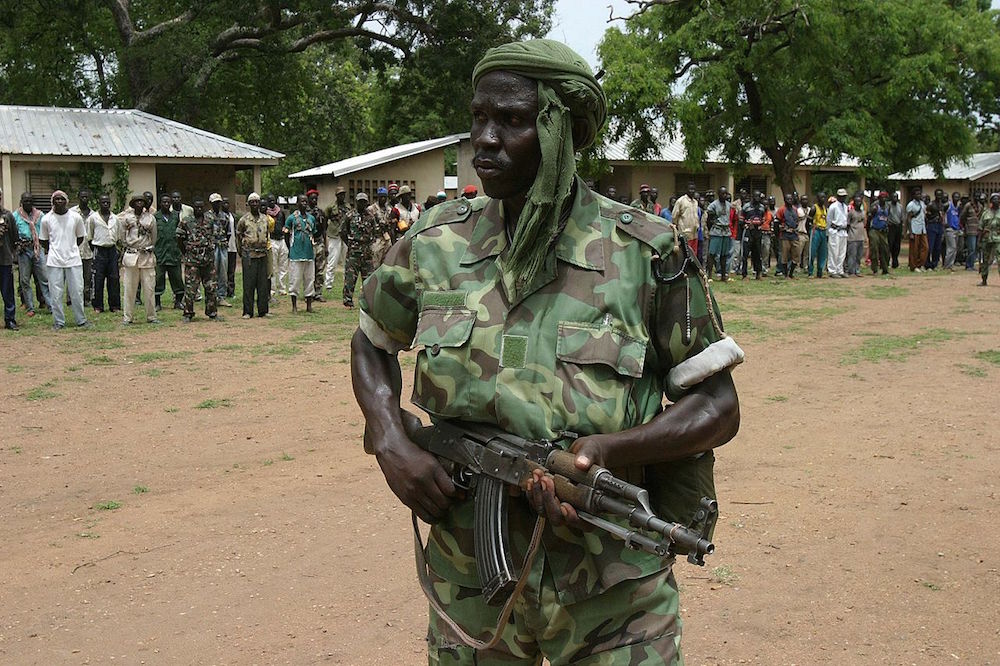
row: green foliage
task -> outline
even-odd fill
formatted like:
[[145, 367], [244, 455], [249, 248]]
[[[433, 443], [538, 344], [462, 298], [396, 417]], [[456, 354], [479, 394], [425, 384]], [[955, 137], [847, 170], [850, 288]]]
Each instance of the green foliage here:
[[115, 164], [114, 171], [114, 176], [110, 184], [110, 191], [114, 197], [115, 210], [122, 210], [128, 205], [130, 170], [129, 164], [127, 161]]
[[121, 508], [122, 504], [121, 502], [113, 500], [108, 500], [106, 501], [98, 502], [92, 508], [103, 511], [113, 511]]
[[981, 360], [986, 361], [993, 364], [1000, 365], [1000, 350], [990, 350], [986, 351], [977, 352], [976, 357]]
[[864, 362], [903, 362], [916, 351], [923, 348], [933, 348], [935, 344], [949, 341], [967, 334], [963, 332], [943, 329], [928, 329], [917, 334], [905, 336], [873, 334], [861, 335], [865, 340], [861, 346], [845, 354], [841, 361], [841, 365], [849, 365]]
[[207, 399], [196, 405], [196, 408], [201, 409], [213, 409], [223, 407], [232, 407], [232, 402], [230, 399], [225, 398], [221, 399]]
[[91, 206], [97, 208], [97, 196], [108, 191], [108, 187], [103, 183], [104, 169], [103, 163], [81, 163], [79, 167], [78, 176], [81, 189], [88, 189], [91, 194]]
[[736, 0], [723, 4], [685, 0], [653, 6], [629, 20], [624, 30], [609, 28], [598, 50], [608, 74], [605, 83], [614, 119], [613, 137], [629, 136], [631, 149], [636, 156], [648, 154], [663, 134], [683, 130], [689, 163], [696, 166], [715, 148], [736, 165], [747, 164], [752, 149], [763, 150], [785, 192], [792, 188], [792, 173], [810, 149], [824, 159], [846, 154], [860, 157], [863, 174], [879, 176], [926, 161], [941, 166], [954, 155], [966, 155], [977, 147], [973, 129], [979, 118], [995, 114], [1000, 83], [1000, 42], [995, 13], [974, 2], [937, 0], [886, 2], [879, 0], [814, 0], [797, 3], [790, 0]]

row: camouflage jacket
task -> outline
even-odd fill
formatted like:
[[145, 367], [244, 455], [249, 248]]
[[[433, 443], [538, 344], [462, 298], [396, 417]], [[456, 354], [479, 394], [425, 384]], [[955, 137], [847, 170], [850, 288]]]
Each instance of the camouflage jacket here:
[[[575, 201], [566, 225], [535, 282], [515, 295], [511, 276], [503, 271], [502, 255], [508, 244], [500, 203], [485, 197], [435, 206], [388, 253], [384, 262], [364, 285], [360, 327], [375, 345], [391, 353], [403, 349], [418, 349], [412, 401], [435, 419], [448, 418], [489, 422], [527, 439], [553, 438], [563, 431], [586, 434], [617, 432], [645, 423], [661, 412], [664, 394], [674, 401], [682, 396], [667, 389], [667, 371], [721, 338], [721, 321], [696, 264], [670, 284], [657, 282], [652, 266], [663, 265], [663, 274], [675, 275], [682, 260], [672, 227], [655, 218], [595, 194], [577, 178]], [[547, 526], [542, 546], [563, 605], [591, 597], [621, 581], [643, 577], [671, 565], [669, 561], [625, 548], [623, 542], [599, 531], [585, 532]], [[439, 577], [467, 587], [479, 587], [474, 560], [472, 499], [456, 504], [443, 521], [432, 528], [427, 547], [428, 562]], [[658, 509], [703, 473], [685, 464], [647, 466], [645, 478]], [[512, 502], [510, 530], [517, 557], [522, 557], [534, 519], [526, 502]]]
[[217, 216], [211, 208], [204, 211], [204, 218], [211, 222], [213, 231], [214, 247], [228, 247], [230, 228], [230, 221], [227, 213], [221, 211]]
[[359, 214], [356, 209], [351, 211], [345, 218], [344, 222], [347, 226], [347, 252], [355, 254], [363, 254], [370, 253], [374, 241], [380, 234], [383, 224], [378, 215], [369, 207]]
[[318, 206], [310, 208], [308, 212], [312, 215], [315, 221], [315, 227], [313, 233], [313, 242], [325, 244], [328, 231], [328, 226], [329, 220]]
[[346, 204], [340, 205], [334, 204], [330, 210], [330, 215], [328, 219], [328, 235], [337, 236], [341, 235], [341, 227], [343, 223], [354, 209]]
[[980, 233], [984, 243], [996, 244], [1000, 244], [1000, 211], [987, 206], [980, 218]]
[[182, 263], [196, 265], [205, 265], [214, 262], [214, 251], [218, 240], [217, 229], [214, 220], [206, 212], [201, 219], [192, 214], [181, 220], [177, 228], [176, 235], [179, 245], [183, 247], [182, 252]]

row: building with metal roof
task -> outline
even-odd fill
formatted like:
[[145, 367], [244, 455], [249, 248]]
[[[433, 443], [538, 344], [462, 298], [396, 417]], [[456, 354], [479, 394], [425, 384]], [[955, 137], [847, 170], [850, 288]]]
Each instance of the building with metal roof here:
[[196, 195], [206, 196], [214, 191], [230, 197], [235, 196], [237, 171], [252, 170], [254, 188], [260, 190], [262, 168], [278, 164], [283, 154], [134, 109], [88, 109], [0, 105], [0, 186], [9, 193], [8, 206], [23, 192], [30, 192], [38, 198], [39, 207], [48, 208], [48, 196], [55, 188], [73, 190], [92, 181], [96, 172], [108, 190], [127, 165], [129, 191], [169, 192], [178, 189], [188, 201]]
[[[470, 184], [482, 187], [471, 165], [471, 149], [467, 132], [390, 147], [290, 174], [289, 178], [301, 181], [305, 188], [317, 188], [321, 207], [334, 204], [336, 189], [342, 187], [347, 191], [349, 201], [359, 192], [365, 192], [372, 198], [379, 187], [386, 187], [392, 182], [409, 186], [414, 193], [414, 199], [418, 201], [443, 189], [452, 198], [457, 195], [457, 185], [448, 179], [454, 178], [463, 185]], [[458, 177], [446, 177], [445, 149], [456, 146]]]
[[889, 179], [899, 182], [904, 198], [907, 198], [914, 187], [919, 187], [926, 193], [930, 193], [934, 190], [941, 189], [948, 193], [957, 191], [964, 195], [979, 192], [989, 193], [1000, 191], [1000, 152], [975, 153], [964, 159], [957, 159], [948, 163], [941, 173], [937, 173], [932, 165], [924, 164], [908, 171], [892, 174]]

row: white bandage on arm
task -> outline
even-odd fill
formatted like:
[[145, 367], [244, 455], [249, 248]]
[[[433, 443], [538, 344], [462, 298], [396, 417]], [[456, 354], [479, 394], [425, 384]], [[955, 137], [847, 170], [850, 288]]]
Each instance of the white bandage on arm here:
[[743, 351], [731, 337], [726, 336], [720, 340], [716, 341], [694, 356], [685, 360], [670, 370], [668, 374], [668, 388], [671, 393], [679, 395], [713, 375], [743, 362], [745, 356]]
[[408, 345], [399, 343], [387, 335], [379, 326], [374, 319], [363, 310], [359, 310], [359, 328], [374, 346], [392, 355], [408, 348]]

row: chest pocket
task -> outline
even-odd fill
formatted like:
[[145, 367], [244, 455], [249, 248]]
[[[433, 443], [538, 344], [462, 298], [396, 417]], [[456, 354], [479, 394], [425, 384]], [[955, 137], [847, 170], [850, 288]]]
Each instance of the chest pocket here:
[[631, 395], [636, 380], [642, 377], [648, 343], [609, 325], [573, 322], [560, 322], [557, 331], [556, 355], [557, 359], [556, 374], [562, 385], [561, 398], [567, 427], [583, 434], [595, 432], [614, 432], [635, 425], [636, 411]]
[[[418, 349], [418, 354], [412, 401], [432, 414], [446, 417], [462, 417], [471, 414], [471, 383], [478, 374], [471, 361], [470, 339], [476, 319], [476, 313], [464, 306], [464, 292], [444, 292], [454, 300], [454, 304], [433, 304], [431, 298], [425, 298], [419, 314], [412, 347]], [[435, 300], [442, 302], [441, 291]]]

